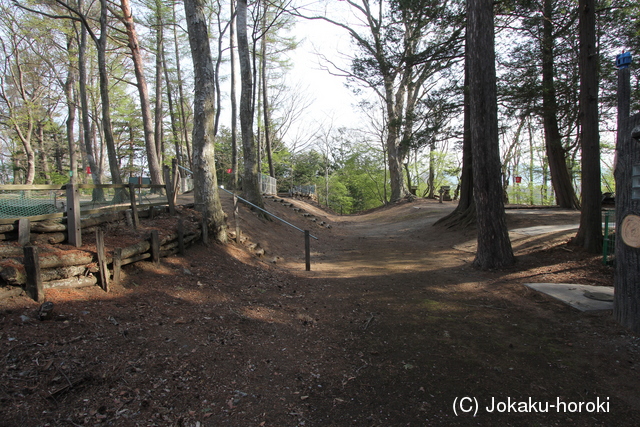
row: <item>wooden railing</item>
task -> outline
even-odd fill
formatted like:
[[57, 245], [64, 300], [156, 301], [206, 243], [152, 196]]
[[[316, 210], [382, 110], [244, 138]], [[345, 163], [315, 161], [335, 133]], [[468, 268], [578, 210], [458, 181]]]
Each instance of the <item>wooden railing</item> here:
[[[170, 215], [175, 215], [175, 205], [177, 194], [177, 187], [179, 180], [179, 173], [174, 174], [173, 179], [170, 179], [169, 168], [165, 166], [165, 179], [166, 185], [142, 184], [80, 184], [72, 183], [61, 185], [0, 185], [0, 191], [65, 191], [66, 198], [65, 203], [65, 211], [41, 215], [29, 216], [19, 216], [12, 218], [0, 218], [0, 224], [14, 224], [18, 222], [19, 233], [28, 232], [30, 228], [28, 224], [32, 221], [41, 221], [66, 218], [68, 237], [68, 243], [77, 247], [82, 246], [81, 227], [80, 217], [95, 214], [131, 210], [131, 214], [134, 228], [139, 225], [138, 212], [139, 208], [147, 208], [155, 206], [169, 206]], [[122, 192], [117, 203], [102, 202], [103, 206], [96, 207], [100, 202], [81, 203], [81, 190], [93, 190], [96, 189], [110, 189]], [[157, 190], [159, 196], [163, 193], [167, 197], [158, 202], [142, 203], [137, 200], [136, 191], [140, 189], [146, 189]], [[19, 236], [19, 241], [29, 241], [23, 236]], [[91, 208], [86, 209], [90, 203]]]

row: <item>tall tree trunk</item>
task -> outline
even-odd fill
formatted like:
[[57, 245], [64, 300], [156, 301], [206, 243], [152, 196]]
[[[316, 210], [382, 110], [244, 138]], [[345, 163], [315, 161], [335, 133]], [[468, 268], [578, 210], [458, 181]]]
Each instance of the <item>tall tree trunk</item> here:
[[182, 133], [184, 138], [184, 142], [187, 154], [188, 161], [186, 165], [191, 169], [193, 169], [193, 160], [191, 146], [188, 129], [185, 108], [186, 99], [184, 95], [183, 81], [180, 63], [180, 53], [177, 29], [177, 21], [175, 7], [175, 1], [172, 6], [174, 48], [176, 64], [176, 70], [178, 82], [178, 90], [179, 96], [178, 103], [180, 115]]
[[[222, 11], [220, 7], [217, 13], [218, 34], [217, 53], [215, 64], [215, 88], [217, 93], [221, 94], [220, 75], [220, 69], [223, 59], [224, 34], [226, 31], [226, 26], [222, 26]], [[218, 134], [221, 112], [222, 112], [222, 97], [218, 96], [216, 102], [216, 114], [214, 124], [214, 137]], [[234, 21], [233, 17], [232, 15], [230, 23]]]
[[162, 1], [156, 0], [156, 62], [155, 85], [155, 98], [154, 121], [154, 135], [157, 160], [160, 166], [163, 164], [164, 148], [164, 143], [163, 120], [164, 116], [163, 105], [163, 57], [162, 53], [164, 48], [164, 24], [162, 18]]
[[482, 269], [491, 269], [513, 264], [515, 261], [507, 229], [501, 186], [496, 84], [493, 8], [493, 3], [486, 0], [467, 0], [467, 29], [469, 62], [470, 122], [472, 146], [474, 163], [473, 168], [474, 192], [477, 220], [478, 245], [474, 265]]
[[[96, 159], [92, 143], [92, 138], [87, 89], [86, 48], [87, 50], [87, 29], [83, 24], [80, 29], [80, 36], [78, 56], [79, 78], [79, 93], [81, 109], [82, 127], [82, 138], [84, 142], [86, 157], [91, 173], [92, 183], [95, 185], [101, 185], [101, 174]], [[95, 203], [104, 201], [104, 193], [102, 188], [95, 188], [92, 192], [92, 199]], [[78, 0], [78, 10], [83, 14], [83, 0]]]
[[275, 173], [272, 155], [270, 119], [270, 115], [268, 98], [267, 69], [267, 38], [266, 34], [267, 30], [266, 25], [267, 14], [266, 5], [265, 7], [262, 24], [262, 30], [263, 36], [261, 42], [261, 59], [262, 61], [261, 66], [262, 88], [263, 104], [264, 126], [265, 149], [267, 156], [270, 177], [275, 178]]
[[193, 132], [195, 197], [196, 207], [201, 210], [217, 241], [223, 243], [227, 240], [225, 215], [222, 209], [219, 196], [215, 164], [214, 142], [215, 98], [214, 71], [204, 10], [204, 0], [184, 0], [184, 4], [194, 69], [194, 128]]
[[534, 155], [533, 132], [531, 122], [529, 119], [528, 126], [529, 148], [529, 181], [528, 185], [529, 193], [529, 205], [535, 205], [534, 196]]
[[[2, 97], [9, 109], [9, 114], [13, 129], [16, 133], [22, 145], [26, 159], [25, 173], [25, 180], [24, 184], [30, 185], [34, 182], [36, 171], [36, 154], [32, 144], [32, 139], [35, 126], [36, 128], [33, 112], [31, 108], [27, 108], [26, 115], [18, 117], [12, 113], [13, 109], [13, 103], [7, 99], [4, 88], [1, 89]], [[28, 90], [24, 84], [23, 68], [19, 58], [20, 52], [16, 49], [15, 68], [11, 77], [12, 82], [18, 93], [24, 106], [34, 101], [28, 96]]]
[[238, 0], [237, 5], [237, 25], [238, 53], [240, 66], [241, 82], [240, 111], [240, 117], [242, 138], [244, 159], [244, 167], [242, 188], [244, 197], [250, 202], [260, 207], [263, 207], [263, 203], [258, 175], [259, 174], [258, 165], [257, 152], [253, 130], [253, 110], [252, 106], [253, 92], [253, 84], [251, 60], [250, 55], [247, 32], [247, 0]]
[[121, 0], [121, 8], [123, 15], [123, 22], [125, 26], [129, 45], [131, 52], [140, 100], [142, 116], [144, 135], [148, 164], [151, 180], [153, 184], [163, 184], [164, 182], [159, 162], [154, 135], [153, 125], [147, 84], [144, 74], [144, 65], [137, 36], [130, 6], [129, 0]]
[[401, 102], [404, 98], [403, 89], [399, 88], [396, 92], [393, 80], [388, 76], [384, 78], [387, 124], [387, 138], [386, 145], [388, 156], [389, 175], [391, 187], [390, 202], [396, 202], [404, 198], [409, 194], [406, 187], [403, 175], [403, 165], [406, 150], [402, 147], [401, 128], [401, 123], [403, 115], [402, 106]]
[[548, 159], [552, 183], [555, 192], [558, 205], [566, 209], [579, 209], [579, 202], [574, 190], [567, 165], [566, 151], [562, 145], [562, 140], [558, 124], [557, 115], [558, 110], [554, 79], [554, 48], [553, 19], [552, 15], [553, 7], [552, 0], [544, 0], [543, 32], [542, 47], [542, 81], [543, 91], [542, 95], [543, 105], [542, 109], [546, 151]]
[[[74, 62], [71, 55], [69, 55], [69, 61], [67, 71], [67, 77], [64, 83], [64, 89], [67, 106], [67, 111], [66, 130], [69, 153], [69, 173], [70, 182], [75, 183], [78, 170], [78, 166], [76, 144], [75, 137], [76, 105], [73, 94], [73, 89], [76, 83], [75, 72], [77, 66]], [[71, 53], [73, 45], [73, 38], [69, 34], [67, 37], [67, 52]]]
[[[102, 129], [107, 150], [108, 159], [111, 175], [112, 183], [117, 184], [121, 184], [122, 182], [112, 129], [109, 92], [109, 82], [106, 61], [106, 54], [108, 39], [108, 24], [107, 20], [108, 14], [108, 9], [107, 0], [100, 0], [101, 6], [100, 25], [101, 31], [98, 43], [98, 62], [99, 70], [100, 90], [102, 106]], [[121, 192], [116, 192], [116, 201], [120, 200], [124, 197]]]
[[168, 69], [166, 61], [166, 56], [163, 48], [162, 54], [164, 74], [165, 76], [167, 96], [172, 134], [176, 159], [179, 165], [183, 165], [183, 154], [180, 133], [178, 129], [178, 123], [177, 123], [173, 100], [173, 91], [170, 78], [169, 79]]
[[618, 70], [618, 126], [616, 147], [617, 151], [617, 161], [615, 167], [616, 193], [616, 222], [618, 226], [615, 242], [614, 317], [617, 321], [637, 334], [640, 333], [640, 271], [640, 253], [637, 242], [638, 230], [633, 224], [637, 223], [640, 212], [640, 201], [634, 195], [634, 184], [635, 176], [634, 170], [640, 162], [640, 152], [637, 148], [638, 144], [638, 136], [633, 137], [632, 131], [640, 126], [640, 114], [636, 114], [630, 117], [630, 106], [631, 86], [630, 77], [631, 71], [628, 67]]
[[[80, 169], [84, 172], [89, 165], [87, 158], [86, 148], [86, 144], [84, 142], [84, 133], [82, 119], [82, 112], [80, 108], [78, 108], [77, 111], [80, 115], [78, 139], [77, 145], [80, 156], [80, 163], [81, 161]], [[75, 105], [77, 106], [81, 104], [79, 100], [79, 85], [76, 85], [73, 90], [73, 97]], [[87, 183], [89, 178], [86, 173], [80, 173], [78, 179], [79, 183]]]
[[63, 166], [64, 156], [64, 150], [63, 146], [60, 142], [60, 134], [55, 132], [51, 135], [54, 142], [55, 152], [54, 151], [55, 163], [55, 170], [58, 174], [63, 175], [65, 171]]
[[34, 183], [36, 172], [36, 153], [32, 146], [31, 140], [33, 132], [33, 119], [29, 117], [29, 122], [27, 131], [23, 133], [18, 124], [14, 124], [14, 130], [16, 130], [22, 143], [25, 152], [26, 160], [26, 171], [24, 184], [31, 185]]
[[[470, 120], [468, 64], [469, 56], [465, 54], [465, 70], [463, 116], [463, 149], [462, 168], [460, 180], [460, 193], [458, 205], [452, 213], [438, 220], [434, 225], [444, 224], [448, 227], [464, 227], [475, 223], [476, 217], [476, 210], [473, 191], [474, 187], [473, 178], [473, 154], [472, 150]], [[466, 42], [468, 46], [468, 38]]]
[[582, 207], [580, 227], [574, 241], [576, 245], [584, 247], [588, 252], [597, 253], [602, 249], [601, 187], [601, 180], [599, 135], [598, 92], [598, 73], [599, 67], [596, 40], [596, 21], [595, 0], [579, 0], [580, 56], [579, 64], [580, 76], [580, 108], [581, 130], [582, 166]]
[[45, 146], [44, 127], [43, 123], [38, 123], [36, 127], [36, 139], [37, 139], [41, 172], [46, 184], [50, 185], [52, 183], [51, 180], [49, 164], [47, 160], [47, 155]]
[[231, 185], [232, 189], [238, 189], [238, 157], [237, 134], [237, 96], [236, 92], [237, 78], [236, 55], [236, 50], [235, 41], [236, 36], [235, 1], [230, 1], [231, 11], [230, 34], [230, 55], [231, 77], [230, 81], [231, 123], [231, 166], [232, 170]]
[[429, 145], [429, 164], [428, 187], [428, 198], [435, 198], [435, 143], [431, 142]]

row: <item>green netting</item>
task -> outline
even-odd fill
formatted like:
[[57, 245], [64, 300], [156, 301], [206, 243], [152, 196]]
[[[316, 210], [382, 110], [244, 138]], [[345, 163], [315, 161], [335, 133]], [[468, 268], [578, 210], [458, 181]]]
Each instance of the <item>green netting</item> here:
[[0, 218], [17, 218], [55, 213], [60, 211], [61, 206], [55, 191], [48, 190], [44, 191], [32, 190], [27, 191], [22, 191], [12, 192], [4, 191], [0, 192]]

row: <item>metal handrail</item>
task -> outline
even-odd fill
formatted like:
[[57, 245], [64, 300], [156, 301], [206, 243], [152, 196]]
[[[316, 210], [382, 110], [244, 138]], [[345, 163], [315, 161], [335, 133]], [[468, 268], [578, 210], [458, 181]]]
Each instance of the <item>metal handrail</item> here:
[[[248, 204], [273, 217], [295, 229], [304, 233], [306, 233], [306, 231], [286, 221], [258, 206], [238, 196], [234, 193], [228, 190], [221, 186], [219, 188], [224, 191], [236, 197], [240, 200], [247, 204]], [[308, 235], [318, 241], [318, 238], [310, 234]]]

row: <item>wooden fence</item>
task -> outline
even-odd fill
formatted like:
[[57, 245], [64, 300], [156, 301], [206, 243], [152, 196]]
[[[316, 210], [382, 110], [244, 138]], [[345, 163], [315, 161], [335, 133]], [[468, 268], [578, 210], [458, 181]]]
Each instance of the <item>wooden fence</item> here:
[[[158, 231], [152, 231], [150, 236], [129, 247], [113, 248], [111, 255], [106, 252], [101, 224], [126, 220], [132, 228], [137, 229], [139, 225], [139, 211], [153, 217], [157, 207], [161, 206], [174, 217], [179, 174], [175, 174], [173, 180], [169, 179], [168, 168], [165, 168], [165, 181], [168, 185], [137, 184], [111, 184], [99, 185], [70, 183], [65, 185], [1, 185], [0, 191], [20, 192], [43, 191], [54, 191], [63, 196], [64, 212], [8, 218], [0, 218], [0, 240], [18, 240], [19, 246], [9, 244], [0, 246], [0, 278], [8, 287], [1, 290], [0, 297], [16, 295], [24, 291], [35, 300], [40, 301], [44, 298], [44, 289], [62, 287], [80, 287], [98, 284], [107, 292], [110, 284], [119, 280], [121, 266], [146, 259], [156, 262], [162, 257], [184, 252], [185, 247], [199, 241], [206, 232], [206, 225], [198, 221], [186, 227], [182, 215], [177, 222], [177, 229], [159, 239]], [[81, 250], [42, 250], [37, 245], [46, 244], [67, 243], [79, 249], [82, 245], [82, 232], [96, 232], [96, 251]], [[111, 202], [81, 202], [81, 190], [113, 190], [114, 196]], [[148, 203], [141, 203], [136, 193], [142, 189], [155, 190], [154, 200]], [[34, 197], [27, 205], [38, 206], [51, 202]], [[62, 201], [56, 198], [56, 205]], [[28, 210], [29, 206], [21, 210]]]
[[[175, 206], [180, 175], [178, 170], [171, 179], [168, 166], [165, 166], [165, 185], [141, 184], [79, 184], [71, 183], [63, 185], [0, 185], [0, 191], [64, 191], [66, 195], [65, 206], [65, 212], [61, 212], [39, 215], [8, 218], [0, 218], [0, 234], [18, 231], [18, 240], [23, 246], [30, 241], [29, 233], [34, 229], [38, 231], [44, 226], [34, 224], [38, 222], [56, 220], [66, 221], [66, 226], [54, 227], [58, 232], [64, 231], [67, 235], [66, 239], [69, 244], [78, 247], [82, 246], [82, 232], [81, 217], [112, 212], [129, 211], [135, 229], [139, 224], [138, 214], [139, 209], [157, 206], [169, 206], [170, 215], [175, 215]], [[95, 207], [96, 203], [92, 201], [90, 209], [82, 205], [80, 191], [84, 190], [107, 189], [115, 190], [118, 195], [119, 203], [103, 203], [103, 206]], [[136, 190], [147, 189], [156, 190], [159, 195], [163, 193], [167, 196], [158, 202], [140, 203], [136, 196]], [[128, 199], [125, 203], [122, 198]]]

